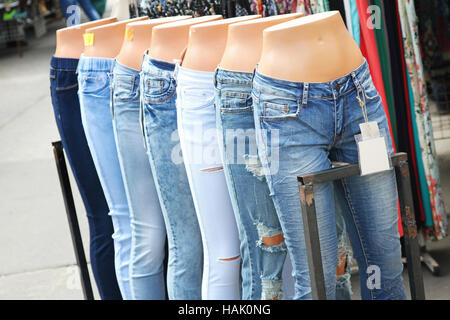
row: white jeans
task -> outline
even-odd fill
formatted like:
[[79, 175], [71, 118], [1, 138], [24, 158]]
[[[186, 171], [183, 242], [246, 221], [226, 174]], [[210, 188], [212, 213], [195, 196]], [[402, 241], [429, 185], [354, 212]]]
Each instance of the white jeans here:
[[240, 245], [237, 227], [225, 179], [218, 141], [216, 128], [214, 102], [214, 73], [191, 70], [177, 66], [176, 74], [177, 84], [177, 117], [181, 148], [202, 236], [204, 255], [204, 263], [202, 287], [202, 299], [212, 299], [216, 300], [231, 299], [240, 299], [240, 285], [239, 281], [240, 267]]

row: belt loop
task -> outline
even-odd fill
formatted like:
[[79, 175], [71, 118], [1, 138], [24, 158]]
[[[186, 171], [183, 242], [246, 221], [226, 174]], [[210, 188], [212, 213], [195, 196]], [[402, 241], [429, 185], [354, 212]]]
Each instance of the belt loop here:
[[355, 72], [353, 71], [352, 70], [351, 75], [352, 79], [358, 92], [361, 92], [362, 90], [361, 84], [360, 83], [356, 76]]
[[214, 83], [214, 86], [217, 90], [217, 76], [219, 68], [220, 67], [217, 67], [214, 72], [214, 81], [213, 79]]
[[173, 73], [173, 77], [175, 81], [176, 85], [178, 81], [177, 80], [179, 70], [180, 62], [181, 62], [180, 60], [176, 60], [175, 63], [175, 68]]
[[307, 105], [308, 97], [309, 83], [305, 83], [304, 82], [303, 87], [302, 104], [304, 108]]
[[110, 93], [110, 107], [111, 119], [114, 119], [114, 100], [113, 102], [114, 96], [114, 76], [112, 72], [107, 72], [107, 75], [109, 79]]

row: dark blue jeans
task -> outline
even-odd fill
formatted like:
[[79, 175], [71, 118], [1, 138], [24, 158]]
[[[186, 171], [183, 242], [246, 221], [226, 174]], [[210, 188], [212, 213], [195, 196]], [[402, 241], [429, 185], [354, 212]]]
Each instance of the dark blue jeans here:
[[77, 93], [78, 89], [76, 70], [79, 59], [73, 59], [52, 57], [50, 65], [50, 85], [52, 101], [57, 125], [66, 154], [73, 173], [87, 213], [90, 235], [90, 252], [92, 269], [100, 295], [102, 299], [122, 299], [116, 279], [114, 263], [114, 251], [112, 235], [114, 231], [108, 207], [105, 198], [92, 158], [85, 136], [81, 120], [80, 107]]

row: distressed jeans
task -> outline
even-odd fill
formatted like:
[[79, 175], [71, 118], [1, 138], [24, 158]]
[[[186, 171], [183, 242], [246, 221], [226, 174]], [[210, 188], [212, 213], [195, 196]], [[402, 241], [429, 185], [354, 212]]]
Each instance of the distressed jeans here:
[[251, 88], [252, 74], [217, 69], [214, 76], [216, 119], [220, 147], [226, 180], [235, 215], [239, 233], [242, 264], [241, 274], [242, 280], [242, 299], [247, 300], [273, 299], [280, 300], [282, 296], [282, 281], [281, 277], [284, 263], [286, 258], [286, 249], [280, 225], [263, 173], [257, 154], [253, 116], [251, 101]]
[[176, 102], [181, 149], [185, 160], [185, 165], [203, 240], [204, 262], [202, 288], [202, 295], [203, 299], [229, 300], [240, 299], [240, 249], [239, 236], [223, 169], [217, 135], [214, 102], [214, 72], [208, 72], [196, 71], [177, 66], [177, 98]]
[[131, 247], [131, 229], [129, 209], [117, 152], [110, 110], [111, 98], [110, 77], [114, 64], [114, 59], [106, 58], [86, 57], [82, 55], [78, 65], [79, 98], [81, 110], [81, 117], [86, 137], [107, 202], [114, 229], [113, 237], [114, 241], [116, 274], [120, 290], [124, 300], [132, 299], [129, 280], [129, 266]]
[[[275, 79], [262, 75], [255, 71], [252, 93], [258, 150], [282, 228], [285, 240], [293, 265], [296, 299], [311, 299], [311, 290], [297, 180], [298, 175], [330, 169], [332, 161], [358, 163], [358, 152], [354, 135], [360, 133], [359, 124], [364, 122], [363, 113], [359, 101], [365, 100], [368, 120], [377, 122], [379, 128], [389, 134], [387, 119], [379, 95], [374, 87], [367, 62], [347, 75], [327, 83], [299, 83]], [[354, 254], [360, 270], [362, 299], [406, 299], [402, 276], [401, 247], [397, 224], [397, 192], [394, 170], [389, 170], [369, 175], [350, 177], [331, 183], [316, 184], [314, 190], [327, 299], [335, 299], [337, 248], [334, 195], [340, 204]], [[388, 151], [392, 153], [391, 141], [388, 136]]]
[[164, 221], [152, 173], [144, 145], [140, 124], [140, 91], [139, 87], [140, 81], [139, 71], [129, 68], [116, 61], [114, 67], [112, 75], [112, 96], [111, 113], [113, 120], [114, 135], [123, 179], [130, 212], [131, 228], [131, 249], [129, 265], [131, 294], [133, 299], [142, 300], [165, 299], [165, 284], [163, 264], [165, 253], [165, 246], [166, 234]]
[[149, 162], [160, 201], [166, 228], [168, 243], [168, 254], [167, 287], [169, 299], [174, 300], [201, 300], [202, 269], [203, 259], [202, 240], [182, 155], [180, 149], [177, 124], [175, 81], [173, 77], [175, 64], [154, 60], [145, 54], [140, 77], [141, 99], [141, 140], [145, 145]]

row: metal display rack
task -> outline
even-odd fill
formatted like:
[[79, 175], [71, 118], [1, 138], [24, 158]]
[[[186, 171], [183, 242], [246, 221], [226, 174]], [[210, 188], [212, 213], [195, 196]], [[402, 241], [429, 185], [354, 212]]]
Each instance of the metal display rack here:
[[[328, 182], [359, 175], [360, 169], [358, 164], [350, 164], [315, 173], [298, 176], [300, 200], [302, 209], [302, 214], [308, 261], [311, 283], [313, 299], [322, 300], [326, 299], [325, 284], [323, 272], [319, 236], [314, 198], [314, 185], [318, 183]], [[418, 239], [418, 234], [416, 226], [411, 188], [408, 162], [406, 153], [398, 153], [390, 158], [395, 169], [404, 237], [405, 248], [411, 296], [412, 300], [424, 300], [425, 296]]]

